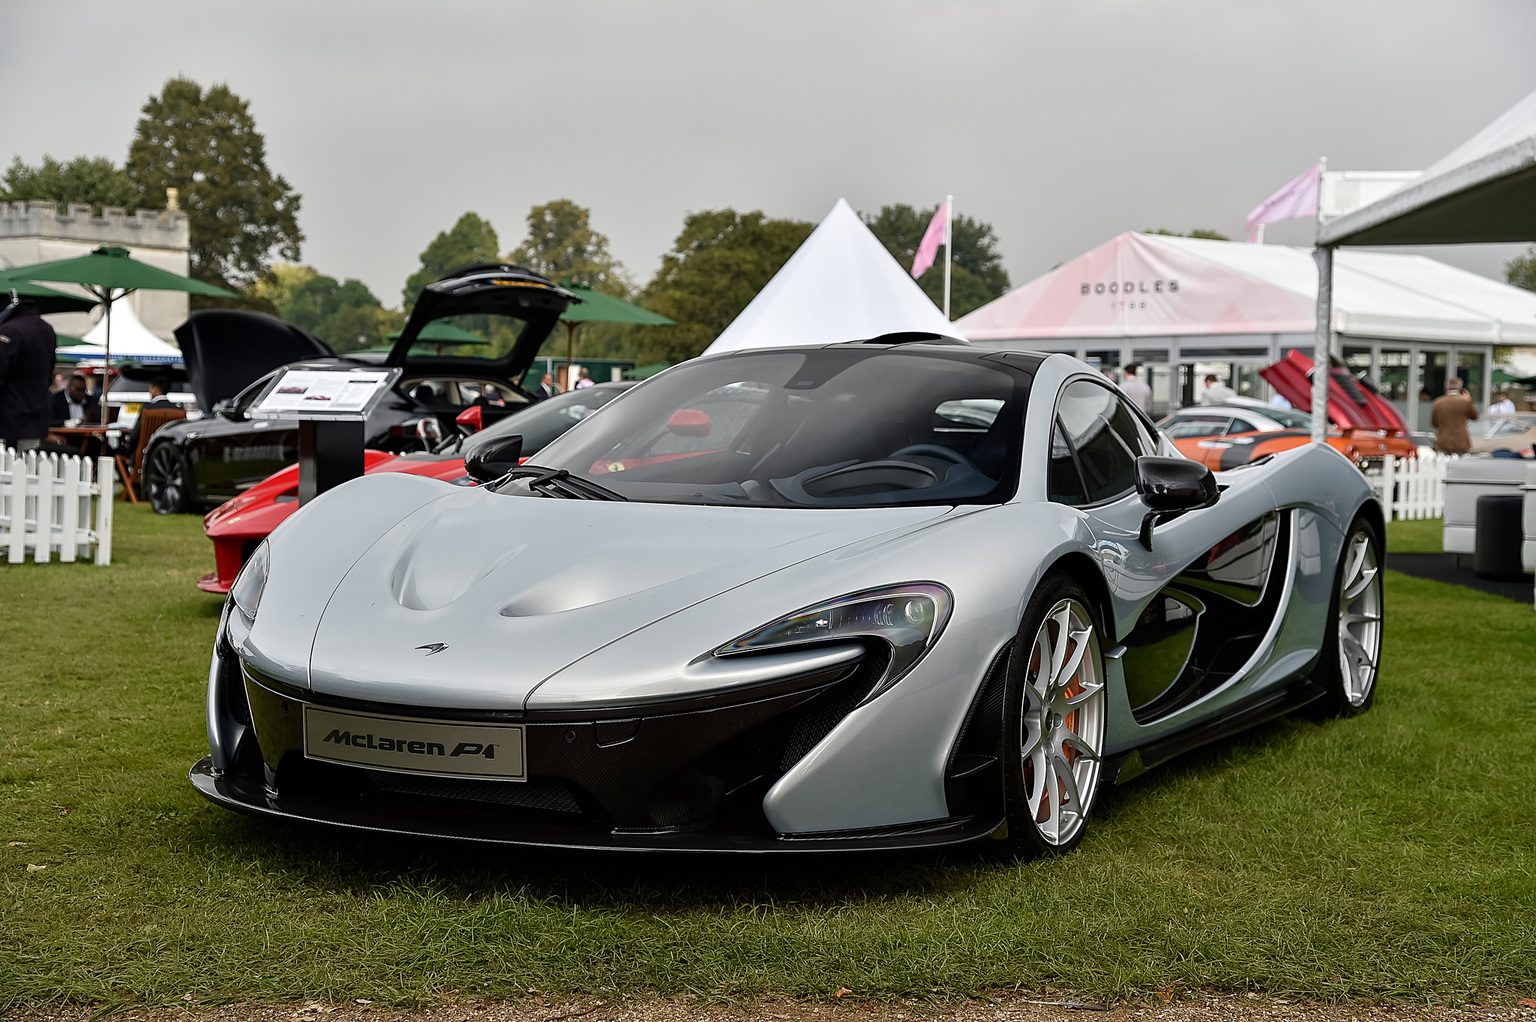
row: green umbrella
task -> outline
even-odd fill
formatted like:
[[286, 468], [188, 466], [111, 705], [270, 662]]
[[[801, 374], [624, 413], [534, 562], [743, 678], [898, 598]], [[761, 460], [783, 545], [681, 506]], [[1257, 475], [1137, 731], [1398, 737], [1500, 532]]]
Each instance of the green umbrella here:
[[[108, 319], [105, 343], [105, 364], [110, 365], [111, 325], [110, 307], [113, 301], [137, 290], [179, 291], [213, 297], [240, 297], [233, 292], [135, 260], [126, 249], [115, 246], [100, 246], [87, 255], [15, 268], [8, 271], [11, 276], [31, 281], [74, 283], [81, 285], [107, 305], [106, 312]], [[104, 420], [108, 417], [109, 375], [104, 377], [101, 404]]]
[[0, 308], [10, 302], [9, 293], [14, 291], [18, 298], [25, 298], [37, 305], [42, 313], [76, 312], [89, 310], [98, 304], [95, 299], [66, 293], [15, 277], [14, 270], [0, 270]]
[[572, 362], [575, 330], [584, 322], [610, 322], [649, 325], [670, 325], [676, 321], [634, 304], [598, 291], [588, 286], [563, 280], [560, 286], [574, 293], [581, 301], [568, 307], [559, 319], [566, 325], [568, 339], [566, 365], [567, 389], [571, 386], [569, 369]]
[[671, 367], [673, 363], [663, 361], [662, 362], [636, 367], [626, 371], [624, 375], [627, 379], [636, 380], [643, 380], [655, 375]]

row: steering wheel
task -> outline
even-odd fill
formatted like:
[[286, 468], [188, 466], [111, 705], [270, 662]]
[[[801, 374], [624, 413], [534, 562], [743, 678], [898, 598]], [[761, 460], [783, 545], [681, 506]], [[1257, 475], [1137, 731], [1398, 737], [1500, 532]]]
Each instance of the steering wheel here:
[[899, 459], [904, 455], [915, 455], [935, 458], [949, 462], [956, 465], [978, 471], [972, 462], [963, 455], [951, 449], [939, 445], [927, 444], [919, 444], [902, 448], [888, 455], [888, 459]]

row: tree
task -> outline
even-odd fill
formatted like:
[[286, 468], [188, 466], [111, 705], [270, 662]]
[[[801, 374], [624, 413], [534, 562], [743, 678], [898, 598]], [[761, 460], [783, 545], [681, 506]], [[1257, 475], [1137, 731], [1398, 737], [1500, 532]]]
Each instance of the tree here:
[[608, 238], [590, 229], [590, 211], [567, 199], [559, 199], [532, 207], [527, 215], [528, 235], [521, 245], [508, 256], [511, 262], [556, 281], [567, 280], [586, 285], [616, 297], [628, 297], [630, 286], [620, 263], [608, 250]]
[[267, 166], [264, 140], [245, 102], [222, 83], [206, 91], [189, 79], [178, 77], [167, 81], [160, 96], [151, 96], [145, 104], [129, 152], [126, 171], [141, 192], [141, 203], [152, 204], [172, 186], [179, 190], [179, 203], [190, 219], [192, 277], [234, 290], [249, 287], [271, 266], [274, 252], [289, 260], [298, 260], [303, 236], [297, 221], [301, 198], [281, 175], [274, 175]]
[[36, 168], [23, 163], [17, 156], [4, 174], [0, 202], [41, 200], [57, 202], [62, 212], [71, 203], [89, 203], [98, 216], [104, 207], [120, 207], [132, 214], [141, 203], [141, 192], [124, 170], [105, 157], [78, 157], [65, 164], [46, 154]]
[[1187, 233], [1183, 233], [1161, 228], [1149, 229], [1143, 232], [1147, 234], [1224, 241], [1232, 240], [1227, 236], [1211, 229], [1196, 228]]
[[379, 300], [361, 281], [350, 278], [338, 284], [337, 279], [310, 271], [310, 275], [290, 288], [278, 310], [283, 318], [327, 341], [337, 352], [384, 344], [393, 319], [385, 315]]
[[728, 208], [688, 214], [672, 250], [665, 255], [655, 276], [639, 296], [638, 304], [677, 321], [677, 325], [637, 327], [631, 331], [631, 350], [640, 362], [678, 362], [698, 355], [737, 316], [808, 237], [814, 225], [802, 221], [769, 219], [760, 210], [743, 214]]
[[[957, 318], [1004, 294], [1010, 287], [1009, 278], [996, 247], [997, 241], [991, 225], [964, 215], [955, 217], [952, 229], [954, 252], [951, 270], [951, 316]], [[863, 214], [866, 224], [904, 268], [910, 271], [918, 246], [938, 206], [922, 210], [902, 203], [883, 206], [876, 215]], [[941, 261], [919, 278], [918, 285], [942, 309], [944, 275]]]
[[1532, 245], [1523, 255], [1516, 257], [1507, 263], [1505, 269], [1508, 282], [1512, 285], [1529, 290], [1536, 291], [1536, 245]]
[[473, 212], [465, 212], [450, 230], [440, 232], [420, 255], [421, 267], [407, 279], [404, 289], [404, 308], [409, 311], [424, 287], [452, 271], [480, 263], [496, 263], [502, 261], [496, 232], [489, 223]]
[[280, 262], [275, 264], [256, 281], [245, 290], [244, 295], [247, 306], [281, 316], [282, 310], [292, 302], [295, 291], [318, 275], [318, 271], [311, 267], [288, 262]]

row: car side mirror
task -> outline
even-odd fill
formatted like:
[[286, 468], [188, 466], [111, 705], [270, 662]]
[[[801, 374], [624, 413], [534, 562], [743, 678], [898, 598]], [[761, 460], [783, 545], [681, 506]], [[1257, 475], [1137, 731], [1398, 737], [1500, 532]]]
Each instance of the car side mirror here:
[[244, 413], [239, 410], [232, 399], [226, 399], [216, 403], [212, 411], [220, 417], [232, 421], [243, 421], [245, 417]]
[[1143, 456], [1136, 460], [1136, 487], [1142, 501], [1149, 509], [1142, 522], [1140, 537], [1143, 546], [1150, 550], [1152, 531], [1159, 518], [1173, 517], [1185, 512], [1211, 506], [1219, 500], [1219, 491], [1213, 473], [1204, 465], [1182, 458]]
[[500, 478], [520, 465], [523, 437], [516, 433], [481, 445], [466, 456], [465, 467], [467, 474], [479, 482], [489, 482]]
[[484, 428], [482, 405], [473, 405], [458, 413], [454, 421], [459, 425], [466, 428], [471, 433], [478, 432]]
[[710, 418], [705, 412], [695, 409], [680, 409], [672, 414], [667, 423], [667, 429], [674, 435], [686, 437], [706, 437], [711, 433], [712, 423]]

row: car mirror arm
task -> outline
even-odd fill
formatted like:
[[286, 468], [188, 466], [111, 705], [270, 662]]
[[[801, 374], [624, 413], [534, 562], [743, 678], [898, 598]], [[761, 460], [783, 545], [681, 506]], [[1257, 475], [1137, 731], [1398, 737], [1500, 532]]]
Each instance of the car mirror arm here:
[[1152, 550], [1152, 532], [1157, 524], [1173, 520], [1187, 512], [1215, 505], [1221, 494], [1212, 472], [1204, 465], [1181, 458], [1146, 456], [1136, 459], [1136, 489], [1148, 511], [1143, 517], [1137, 538], [1148, 551]]

